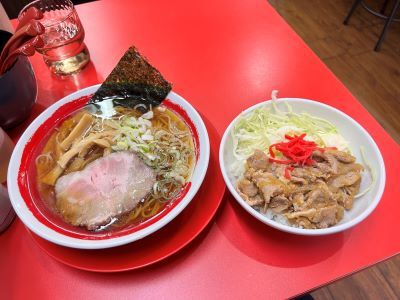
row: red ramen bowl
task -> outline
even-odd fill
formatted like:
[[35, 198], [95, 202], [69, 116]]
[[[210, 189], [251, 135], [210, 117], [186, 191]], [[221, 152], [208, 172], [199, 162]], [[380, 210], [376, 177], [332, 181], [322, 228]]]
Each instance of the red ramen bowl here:
[[68, 223], [57, 213], [46, 205], [38, 190], [37, 183], [36, 166], [35, 161], [45, 145], [49, 133], [74, 112], [85, 106], [93, 93], [101, 86], [97, 85], [73, 93], [52, 105], [33, 121], [21, 137], [15, 148], [9, 165], [8, 176], [8, 182], [10, 198], [15, 211], [24, 224], [35, 233], [48, 241], [64, 246], [83, 249], [97, 249], [108, 248], [123, 245], [140, 239], [156, 231], [166, 225], [178, 215], [192, 200], [202, 183], [208, 167], [210, 147], [206, 128], [199, 114], [185, 99], [173, 92], [168, 93], [167, 99], [163, 101], [163, 105], [182, 118], [188, 126], [191, 132], [195, 146], [196, 154], [196, 161], [190, 179], [184, 186], [181, 193], [156, 215], [140, 223], [108, 230], [98, 231], [90, 231], [85, 228], [74, 226]]

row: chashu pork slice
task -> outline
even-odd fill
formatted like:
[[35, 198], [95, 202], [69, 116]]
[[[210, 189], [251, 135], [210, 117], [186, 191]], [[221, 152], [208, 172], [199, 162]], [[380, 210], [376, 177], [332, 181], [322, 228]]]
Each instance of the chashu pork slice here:
[[156, 180], [156, 175], [152, 169], [146, 165], [136, 154], [126, 151], [121, 152], [116, 152], [104, 157], [98, 159], [91, 163], [84, 169], [80, 171], [70, 173], [59, 178], [55, 185], [56, 199], [56, 206], [66, 221], [76, 226], [83, 226], [90, 230], [96, 229], [102, 225], [108, 224], [113, 218], [130, 211], [134, 209], [139, 202], [149, 194]]

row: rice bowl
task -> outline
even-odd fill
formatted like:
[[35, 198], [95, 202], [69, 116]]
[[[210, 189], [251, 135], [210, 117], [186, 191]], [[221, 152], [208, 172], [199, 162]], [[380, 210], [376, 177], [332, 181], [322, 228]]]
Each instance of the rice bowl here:
[[310, 100], [294, 98], [278, 99], [277, 105], [283, 111], [288, 103], [296, 113], [305, 112], [311, 115], [328, 121], [334, 124], [349, 143], [349, 149], [359, 162], [364, 161], [360, 152], [360, 146], [365, 147], [365, 155], [376, 176], [376, 182], [372, 185], [370, 176], [367, 171], [362, 174], [361, 191], [367, 190], [371, 184], [371, 188], [367, 192], [354, 202], [354, 207], [350, 210], [345, 212], [343, 218], [339, 223], [329, 228], [307, 229], [289, 225], [286, 218], [279, 214], [274, 213], [269, 210], [265, 213], [260, 212], [249, 205], [238, 192], [237, 188], [238, 174], [233, 171], [231, 166], [237, 164], [237, 159], [233, 153], [235, 142], [232, 137], [232, 131], [235, 125], [242, 117], [247, 115], [256, 109], [263, 107], [272, 107], [272, 101], [260, 103], [249, 108], [243, 112], [229, 125], [224, 134], [221, 142], [220, 151], [220, 166], [225, 181], [230, 191], [234, 197], [244, 209], [256, 218], [264, 223], [280, 230], [292, 233], [306, 235], [320, 235], [329, 234], [342, 231], [354, 226], [363, 220], [372, 212], [379, 202], [382, 195], [385, 183], [385, 169], [383, 160], [379, 150], [376, 144], [367, 132], [354, 120], [342, 112], [327, 105]]

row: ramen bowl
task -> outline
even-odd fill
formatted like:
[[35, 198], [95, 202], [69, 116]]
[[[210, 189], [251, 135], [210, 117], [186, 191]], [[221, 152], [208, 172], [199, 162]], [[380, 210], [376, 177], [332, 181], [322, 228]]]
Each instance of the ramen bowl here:
[[289, 104], [295, 113], [300, 113], [304, 112], [316, 117], [324, 119], [334, 124], [338, 131], [349, 144], [349, 148], [353, 156], [355, 156], [358, 163], [365, 163], [360, 150], [362, 146], [365, 150], [365, 155], [376, 177], [376, 181], [372, 182], [371, 176], [368, 172], [363, 172], [360, 191], [364, 191], [373, 182], [369, 192], [358, 198], [354, 202], [353, 208], [345, 211], [343, 219], [339, 222], [331, 227], [318, 229], [308, 229], [289, 226], [282, 215], [276, 220], [267, 214], [262, 213], [252, 207], [241, 197], [236, 188], [236, 183], [239, 178], [230, 168], [235, 162], [235, 158], [233, 152], [234, 142], [232, 136], [232, 131], [238, 119], [256, 109], [264, 106], [268, 108], [272, 106], [272, 101], [268, 101], [257, 104], [247, 109], [234, 119], [227, 128], [223, 136], [220, 147], [219, 157], [220, 167], [226, 184], [231, 193], [244, 210], [260, 221], [270, 226], [282, 231], [294, 234], [303, 235], [325, 235], [340, 232], [348, 229], [356, 225], [369, 216], [378, 204], [384, 191], [386, 175], [384, 162], [378, 147], [375, 142], [366, 130], [358, 123], [353, 119], [341, 111], [330, 106], [311, 100], [295, 98], [282, 98], [277, 100], [277, 105], [283, 112], [286, 108], [286, 104]]
[[179, 195], [164, 209], [159, 213], [139, 224], [111, 230], [90, 231], [84, 228], [70, 225], [57, 214], [46, 206], [38, 190], [36, 183], [36, 176], [35, 160], [43, 147], [45, 136], [69, 115], [86, 104], [91, 94], [95, 93], [100, 85], [97, 85], [83, 89], [65, 97], [48, 108], [31, 123], [19, 140], [12, 155], [8, 171], [8, 183], [11, 202], [19, 218], [32, 232], [49, 241], [64, 246], [83, 249], [97, 249], [108, 248], [123, 245], [145, 237], [165, 226], [177, 216], [192, 200], [202, 183], [208, 167], [210, 147], [206, 128], [200, 116], [190, 104], [176, 93], [170, 92], [167, 97], [168, 108], [183, 119], [190, 129], [195, 144], [196, 156], [191, 176]]

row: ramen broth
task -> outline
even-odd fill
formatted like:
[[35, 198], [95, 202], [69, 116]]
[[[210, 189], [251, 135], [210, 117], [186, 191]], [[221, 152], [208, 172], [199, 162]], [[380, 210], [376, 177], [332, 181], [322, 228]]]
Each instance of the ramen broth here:
[[[151, 122], [150, 132], [154, 140], [149, 142], [150, 154], [123, 148], [127, 145], [120, 141], [122, 135], [118, 126], [131, 117], [138, 119], [145, 115], [139, 110], [119, 106], [115, 107], [104, 105], [100, 110], [98, 106], [90, 105], [75, 112], [51, 132], [40, 154], [36, 159], [37, 177], [37, 187], [42, 200], [51, 211], [63, 217], [63, 212], [58, 209], [54, 182], [49, 181], [49, 175], [57, 171], [59, 161], [64, 157], [68, 149], [62, 147], [75, 129], [81, 125], [81, 120], [89, 114], [92, 118], [91, 123], [69, 147], [73, 147], [84, 139], [94, 134], [113, 130], [117, 133], [112, 136], [107, 136], [106, 143], [92, 144], [89, 148], [70, 159], [62, 171], [58, 170], [56, 177], [59, 178], [69, 173], [83, 170], [90, 163], [113, 152], [126, 150], [135, 152], [145, 163], [156, 172], [156, 183], [152, 191], [131, 211], [113, 218], [109, 223], [100, 226], [95, 230], [110, 230], [118, 228], [137, 225], [160, 213], [178, 198], [189, 181], [195, 164], [195, 147], [191, 130], [182, 118], [170, 109], [162, 105], [151, 110], [153, 116], [147, 120]], [[150, 152], [154, 150], [154, 155]]]

